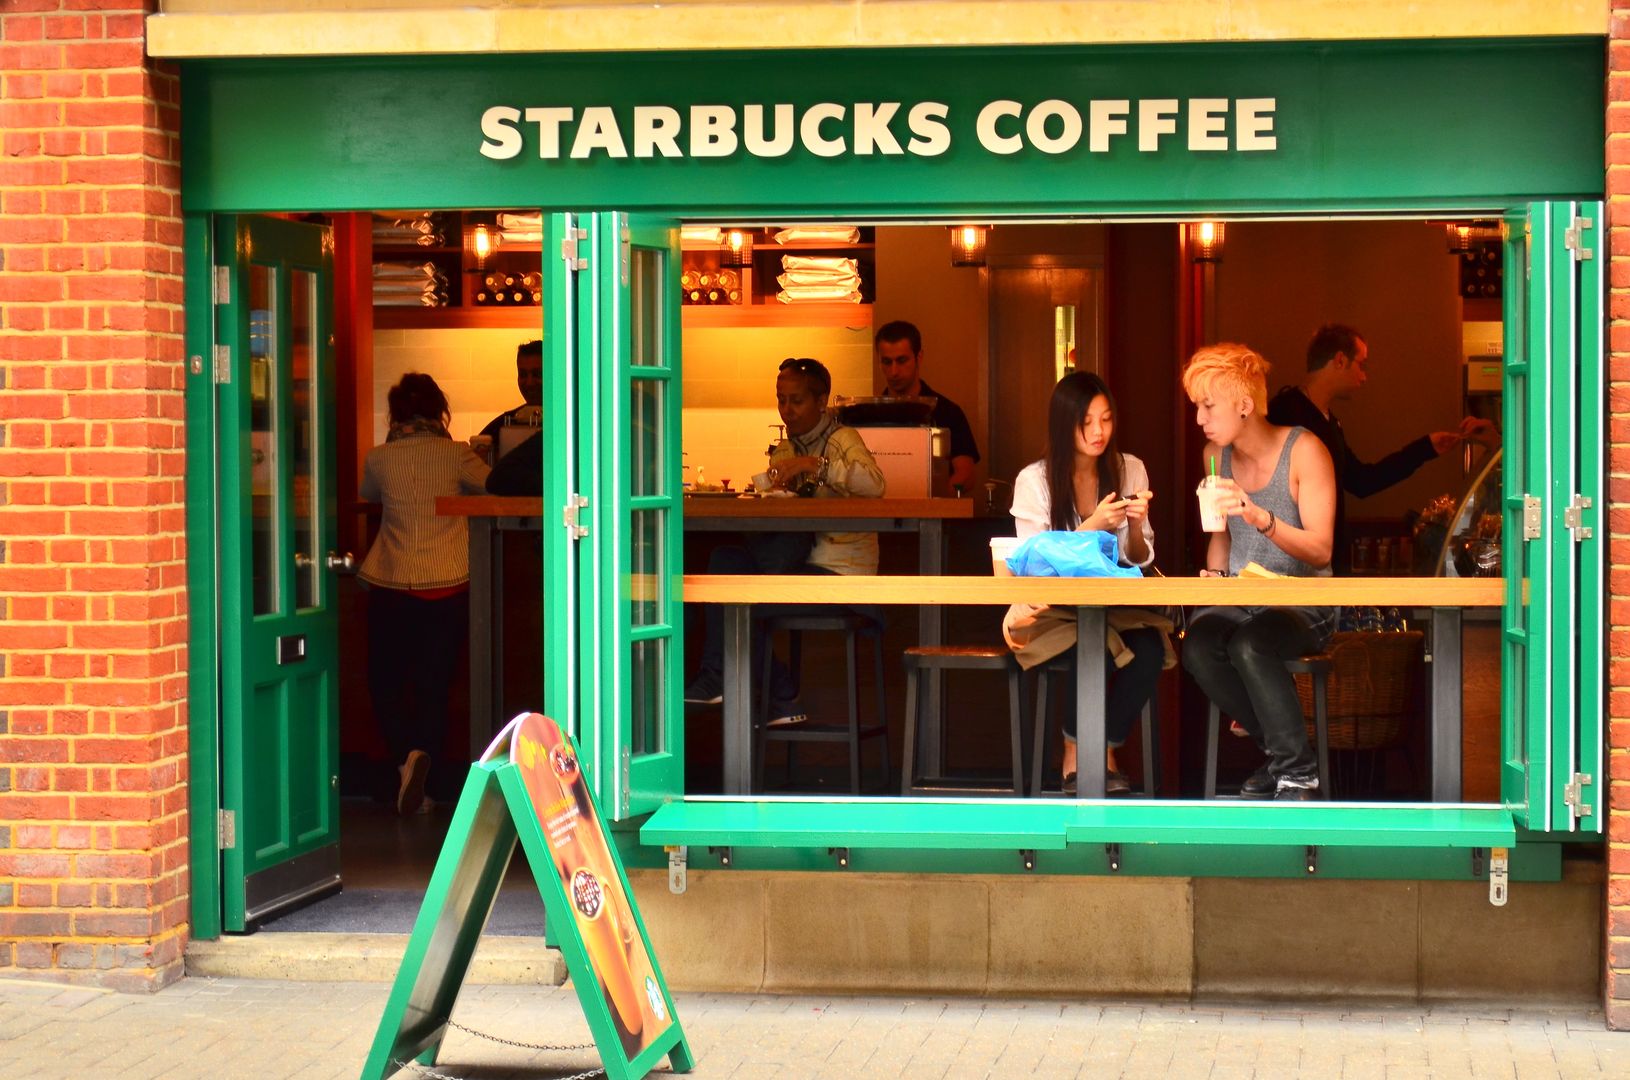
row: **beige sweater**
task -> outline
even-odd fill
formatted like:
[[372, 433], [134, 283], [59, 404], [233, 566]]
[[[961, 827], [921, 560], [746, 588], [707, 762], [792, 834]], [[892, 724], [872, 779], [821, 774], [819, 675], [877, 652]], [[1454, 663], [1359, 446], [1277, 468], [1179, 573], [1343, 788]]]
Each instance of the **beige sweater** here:
[[467, 519], [435, 515], [436, 496], [483, 493], [488, 468], [466, 443], [430, 434], [414, 434], [373, 447], [366, 456], [360, 498], [384, 503], [380, 530], [359, 572], [360, 579], [371, 585], [403, 590], [442, 589], [469, 581]]

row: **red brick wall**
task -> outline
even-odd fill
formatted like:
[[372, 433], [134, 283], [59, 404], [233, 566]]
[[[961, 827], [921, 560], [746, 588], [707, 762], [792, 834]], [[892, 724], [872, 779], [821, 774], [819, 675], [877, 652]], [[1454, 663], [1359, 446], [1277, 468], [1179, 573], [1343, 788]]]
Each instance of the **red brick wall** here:
[[1609, 583], [1610, 619], [1608, 725], [1609, 729], [1607, 943], [1606, 1010], [1609, 1027], [1630, 1030], [1630, 520], [1623, 511], [1630, 498], [1630, 0], [1614, 0], [1609, 51], [1607, 178], [1610, 259], [1609, 336]]
[[153, 0], [2, 0], [0, 9], [0, 445], [0, 976], [31, 974], [131, 989], [156, 987], [178, 976], [187, 927], [187, 875], [182, 310], [177, 77], [144, 57], [144, 20]]

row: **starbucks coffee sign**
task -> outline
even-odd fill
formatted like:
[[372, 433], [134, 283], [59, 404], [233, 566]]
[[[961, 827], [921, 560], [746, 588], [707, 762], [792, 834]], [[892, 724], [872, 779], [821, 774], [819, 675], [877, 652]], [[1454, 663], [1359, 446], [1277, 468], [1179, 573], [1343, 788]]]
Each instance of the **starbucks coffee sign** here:
[[[801, 108], [791, 103], [731, 105], [636, 105], [620, 110], [612, 106], [491, 106], [482, 113], [480, 154], [493, 160], [510, 160], [530, 151], [543, 160], [686, 158], [784, 157], [798, 149], [819, 158], [916, 155], [936, 158], [953, 147], [953, 105], [941, 101], [853, 103], [822, 102]], [[1080, 104], [1053, 97], [1030, 106], [1013, 99], [997, 99], [981, 105], [973, 116], [972, 133], [982, 151], [1001, 156], [1016, 155], [1028, 147], [1053, 156], [1079, 151], [1105, 155], [1122, 144], [1146, 155], [1174, 148], [1197, 153], [1258, 153], [1276, 150], [1275, 98], [1097, 98]]]

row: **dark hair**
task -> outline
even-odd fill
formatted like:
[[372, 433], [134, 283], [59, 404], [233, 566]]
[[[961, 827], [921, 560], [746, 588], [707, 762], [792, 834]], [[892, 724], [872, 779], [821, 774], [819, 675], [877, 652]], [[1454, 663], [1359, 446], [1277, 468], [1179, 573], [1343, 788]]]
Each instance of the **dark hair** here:
[[874, 348], [883, 342], [908, 341], [914, 356], [922, 352], [921, 332], [914, 324], [901, 320], [885, 323], [874, 335]]
[[416, 372], [410, 372], [403, 375], [399, 382], [388, 391], [387, 398], [390, 422], [395, 423], [405, 423], [415, 419], [438, 420], [445, 426], [451, 418], [446, 396], [430, 375]]
[[1344, 324], [1332, 323], [1319, 327], [1307, 346], [1307, 371], [1311, 373], [1321, 369], [1339, 354], [1344, 354], [1350, 358], [1355, 358], [1362, 335], [1355, 329]]
[[542, 357], [542, 343], [541, 339], [537, 339], [521, 343], [517, 348], [516, 357], [518, 362], [522, 357], [531, 356]]
[[829, 396], [832, 381], [829, 371], [820, 361], [810, 358], [787, 358], [780, 363], [778, 372], [791, 372], [804, 377], [808, 380], [817, 396]]
[[[1050, 398], [1048, 424], [1047, 477], [1050, 501], [1050, 528], [1056, 531], [1073, 530], [1075, 517], [1086, 519], [1095, 507], [1075, 507], [1074, 473], [1076, 432], [1081, 428], [1093, 400], [1100, 396], [1105, 397], [1113, 417], [1116, 410], [1114, 397], [1105, 381], [1094, 373], [1077, 371], [1064, 376], [1056, 385]], [[1123, 463], [1113, 428], [1096, 466], [1099, 499], [1112, 492], [1119, 494], [1123, 475]]]

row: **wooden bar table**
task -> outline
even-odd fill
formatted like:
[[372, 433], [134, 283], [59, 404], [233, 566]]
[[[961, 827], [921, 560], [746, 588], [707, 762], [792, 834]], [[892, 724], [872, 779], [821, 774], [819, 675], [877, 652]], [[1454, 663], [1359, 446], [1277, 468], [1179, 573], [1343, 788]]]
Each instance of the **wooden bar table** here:
[[[1078, 735], [1082, 746], [1101, 747], [1104, 742], [1105, 646], [1106, 608], [1121, 606], [1388, 606], [1428, 608], [1432, 611], [1430, 764], [1433, 802], [1459, 802], [1461, 797], [1461, 608], [1503, 606], [1503, 579], [1411, 578], [1180, 578], [850, 577], [687, 575], [684, 579], [685, 601], [725, 604], [724, 793], [745, 794], [751, 791], [751, 655], [750, 608], [759, 603], [971, 605], [1002, 605], [1016, 602], [1075, 607], [1079, 615], [1076, 666]], [[1104, 754], [1084, 751], [1078, 757], [1077, 785], [1080, 798], [1104, 798]]]
[[[687, 532], [915, 532], [918, 536], [918, 570], [922, 576], [937, 577], [944, 574], [946, 551], [944, 523], [948, 520], [970, 520], [975, 517], [975, 500], [968, 498], [861, 498], [731, 497], [726, 493], [689, 494], [684, 500], [684, 527]], [[942, 680], [935, 671], [925, 683], [926, 721], [923, 725], [921, 759], [927, 772], [936, 776], [943, 771], [942, 719]], [[918, 643], [925, 645], [943, 645], [945, 636], [945, 615], [937, 605], [921, 605], [918, 618]]]
[[470, 708], [469, 737], [471, 760], [478, 760], [488, 743], [509, 717], [502, 716], [504, 587], [503, 578], [502, 533], [512, 531], [541, 531], [543, 497], [477, 496], [439, 496], [436, 500], [437, 516], [457, 516], [469, 519], [470, 621]]

